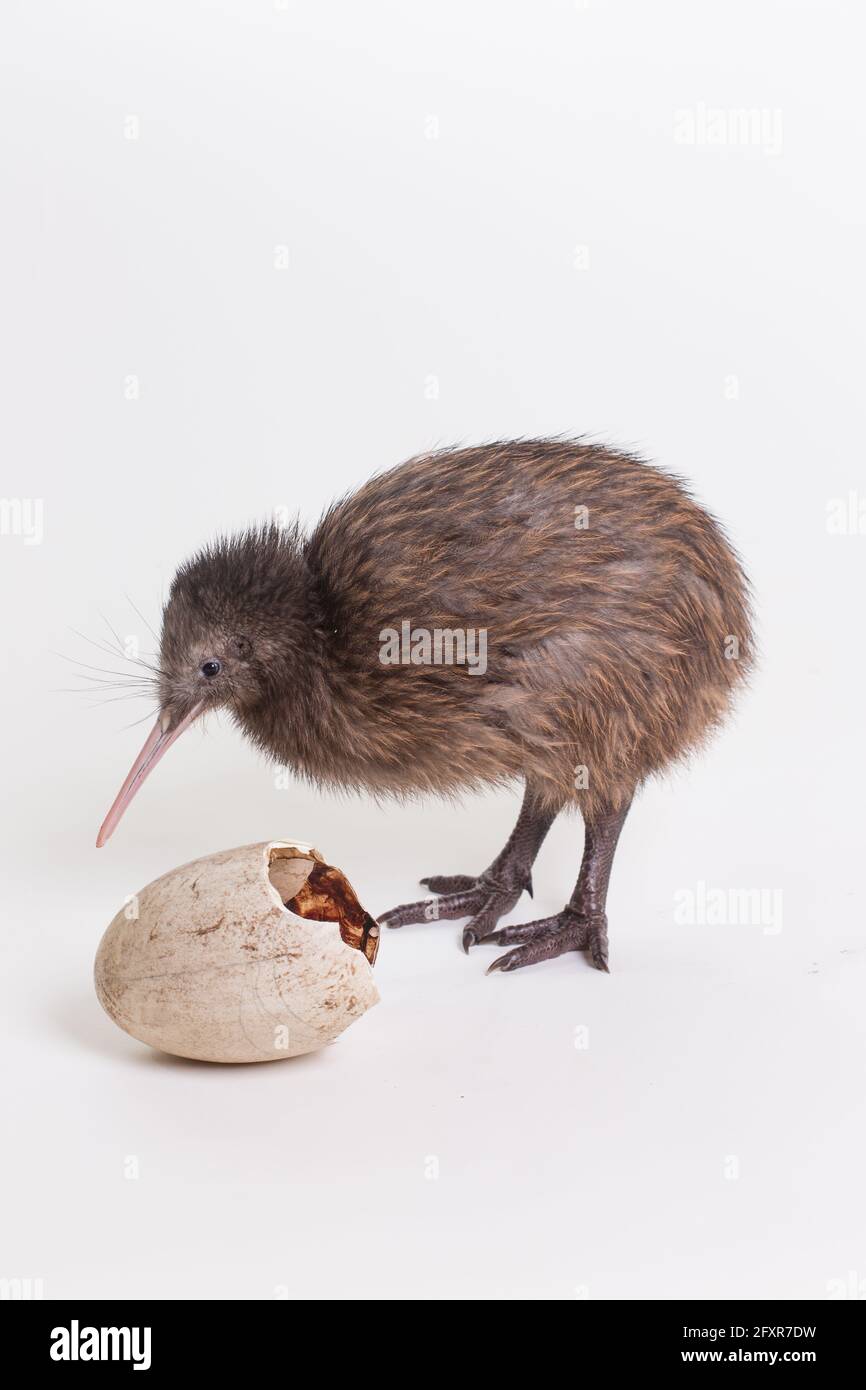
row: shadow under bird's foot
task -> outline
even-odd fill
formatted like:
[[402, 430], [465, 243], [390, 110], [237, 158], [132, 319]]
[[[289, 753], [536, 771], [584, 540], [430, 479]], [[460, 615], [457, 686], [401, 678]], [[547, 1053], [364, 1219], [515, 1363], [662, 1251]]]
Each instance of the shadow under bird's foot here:
[[505, 884], [485, 875], [475, 877], [467, 875], [434, 876], [421, 880], [422, 885], [429, 887], [436, 896], [394, 908], [378, 917], [379, 924], [391, 928], [428, 921], [470, 918], [462, 937], [464, 951], [488, 938], [495, 932], [499, 919], [513, 909], [525, 887], [531, 892], [531, 881]]
[[526, 924], [506, 927], [489, 934], [485, 940], [496, 945], [515, 945], [515, 948], [498, 957], [488, 968], [488, 974], [494, 971], [508, 972], [546, 960], [552, 959], [569, 951], [585, 951], [594, 967], [604, 972], [609, 972], [607, 919], [605, 914], [584, 915], [567, 906], [558, 914]]

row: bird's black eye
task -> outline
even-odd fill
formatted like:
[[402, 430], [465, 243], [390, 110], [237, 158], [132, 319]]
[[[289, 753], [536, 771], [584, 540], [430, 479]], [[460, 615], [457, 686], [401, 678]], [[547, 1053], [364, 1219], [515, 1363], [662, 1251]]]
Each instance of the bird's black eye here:
[[210, 659], [201, 664], [200, 668], [202, 675], [209, 679], [218, 675], [222, 669], [222, 663], [216, 659]]

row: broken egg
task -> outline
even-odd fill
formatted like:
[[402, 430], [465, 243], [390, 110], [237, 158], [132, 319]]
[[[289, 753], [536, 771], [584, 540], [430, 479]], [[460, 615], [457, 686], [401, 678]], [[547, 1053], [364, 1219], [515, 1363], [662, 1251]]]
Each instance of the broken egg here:
[[276, 1060], [313, 1051], [331, 1041], [380, 999], [371, 968], [378, 948], [379, 926], [363, 909], [344, 875], [307, 844], [277, 840], [211, 854], [164, 874], [131, 899], [112, 921], [101, 940], [95, 963], [95, 982], [98, 999], [111, 1019], [131, 1036], [162, 1051], [183, 1057], [229, 1063]]

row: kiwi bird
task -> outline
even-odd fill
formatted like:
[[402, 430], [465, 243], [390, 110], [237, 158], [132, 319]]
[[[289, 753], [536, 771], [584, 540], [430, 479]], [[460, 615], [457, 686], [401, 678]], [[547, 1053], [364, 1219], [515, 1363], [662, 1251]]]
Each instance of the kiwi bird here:
[[[598, 969], [608, 969], [607, 891], [616, 844], [635, 793], [648, 778], [695, 750], [722, 721], [753, 663], [748, 583], [721, 529], [678, 479], [626, 453], [580, 442], [542, 440], [499, 443], [422, 455], [378, 476], [330, 507], [312, 533], [269, 525], [216, 540], [178, 568], [164, 609], [158, 668], [159, 718], [98, 834], [104, 844], [142, 782], [180, 733], [207, 711], [223, 707], [255, 746], [319, 786], [360, 789], [378, 795], [446, 794], [518, 782], [525, 788], [518, 821], [504, 849], [482, 873], [424, 878], [432, 897], [388, 911], [379, 920], [392, 928], [427, 919], [466, 919], [464, 949], [484, 942], [510, 946], [489, 968], [508, 971], [571, 951], [583, 951]], [[497, 926], [532, 883], [532, 866], [552, 822], [566, 807], [580, 810], [586, 831], [575, 891], [560, 913], [525, 925]]]

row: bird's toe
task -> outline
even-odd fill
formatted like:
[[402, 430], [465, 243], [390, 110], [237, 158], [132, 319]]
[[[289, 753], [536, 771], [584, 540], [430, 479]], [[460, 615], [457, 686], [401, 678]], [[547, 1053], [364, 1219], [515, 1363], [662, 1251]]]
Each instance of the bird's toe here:
[[505, 927], [489, 934], [485, 940], [497, 945], [509, 945], [514, 948], [492, 962], [486, 973], [497, 971], [507, 972], [557, 957], [569, 951], [585, 951], [594, 967], [609, 974], [608, 953], [607, 920], [603, 915], [589, 917], [580, 915], [569, 907], [554, 916], [526, 924]]
[[573, 929], [567, 928], [543, 932], [494, 960], [486, 973], [497, 971], [508, 972], [554, 958], [568, 951], [580, 948]]
[[536, 939], [548, 931], [556, 931], [562, 924], [561, 913], [550, 917], [523, 924], [517, 924], [498, 929], [487, 936], [486, 941], [492, 944], [501, 945], [513, 945], [526, 943]]
[[477, 889], [452, 893], [425, 899], [389, 910], [378, 918], [380, 925], [393, 928], [426, 921], [451, 920], [472, 916], [482, 908], [488, 895], [486, 891]]
[[585, 948], [594, 967], [605, 973], [609, 973], [607, 918], [604, 914], [590, 917], [586, 921], [586, 943]]
[[513, 908], [520, 895], [521, 889], [492, 892], [488, 891], [482, 907], [469, 922], [463, 932], [462, 941], [464, 952], [468, 953], [471, 947], [487, 940], [495, 933], [499, 919]]
[[477, 886], [477, 879], [469, 875], [434, 875], [420, 880], [421, 884], [437, 895], [441, 895], [469, 891]]

